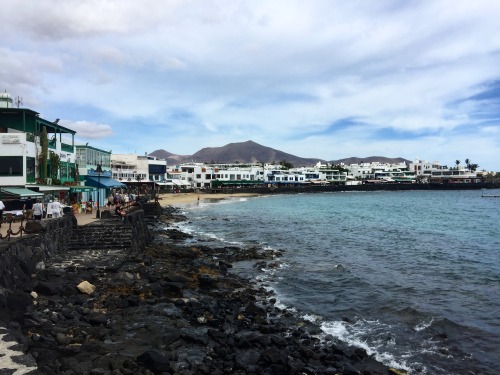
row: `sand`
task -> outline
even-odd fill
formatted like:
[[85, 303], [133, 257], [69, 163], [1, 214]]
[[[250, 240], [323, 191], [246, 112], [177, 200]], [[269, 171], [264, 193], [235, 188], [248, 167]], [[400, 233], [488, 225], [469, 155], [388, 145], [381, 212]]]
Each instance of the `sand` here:
[[239, 193], [225, 194], [183, 193], [173, 194], [172, 192], [167, 194], [160, 194], [159, 199], [160, 197], [159, 203], [163, 206], [169, 206], [180, 207], [192, 205], [198, 203], [198, 197], [200, 202], [227, 199], [237, 198], [244, 197], [254, 197], [260, 195], [256, 193]]
[[[179, 193], [177, 194], [170, 193], [166, 194], [161, 194], [160, 197], [159, 203], [163, 206], [185, 207], [197, 204], [199, 196], [199, 202], [207, 202], [216, 200], [240, 198], [241, 197], [254, 197], [260, 195], [256, 193], [233, 193], [229, 194], [187, 193]], [[76, 215], [78, 225], [84, 225], [97, 220], [95, 211], [91, 214], [80, 213]], [[2, 236], [6, 236], [9, 225], [8, 223], [3, 223], [0, 227], [0, 233]], [[11, 228], [16, 233], [19, 229], [20, 222], [14, 222]], [[108, 210], [104, 206], [101, 211]]]

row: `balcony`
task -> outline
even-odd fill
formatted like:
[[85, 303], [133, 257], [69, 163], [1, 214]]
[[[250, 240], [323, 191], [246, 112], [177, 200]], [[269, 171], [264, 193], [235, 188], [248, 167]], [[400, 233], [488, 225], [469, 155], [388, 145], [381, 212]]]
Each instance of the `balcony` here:
[[62, 143], [61, 144], [61, 150], [67, 152], [74, 153], [74, 146], [68, 144]]

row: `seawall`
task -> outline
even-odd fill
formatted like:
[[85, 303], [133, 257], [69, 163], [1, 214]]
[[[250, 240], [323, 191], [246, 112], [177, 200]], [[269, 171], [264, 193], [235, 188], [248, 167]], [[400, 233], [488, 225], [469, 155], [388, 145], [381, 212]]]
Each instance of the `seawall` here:
[[[69, 251], [71, 237], [77, 226], [77, 221], [74, 215], [70, 214], [57, 219], [46, 220], [42, 221], [43, 230], [36, 234], [23, 234], [23, 236], [13, 236], [10, 240], [0, 239], [0, 322], [6, 322], [11, 320], [22, 321], [23, 314], [31, 303], [30, 293], [33, 289], [32, 275], [37, 271], [37, 267], [43, 267], [43, 263], [60, 254]], [[127, 213], [124, 226], [132, 228], [131, 244], [132, 250], [143, 250], [152, 238], [145, 220], [145, 214], [141, 208]], [[107, 220], [117, 220], [116, 219], [100, 219], [101, 224], [105, 224]], [[112, 236], [113, 232], [101, 236]], [[106, 242], [106, 237], [101, 239]]]
[[422, 190], [470, 190], [493, 189], [500, 189], [500, 184], [496, 183], [476, 183], [464, 184], [460, 183], [452, 184], [440, 184], [436, 183], [428, 184], [401, 184], [387, 183], [385, 184], [340, 185], [327, 186], [315, 185], [291, 185], [285, 184], [273, 185], [269, 187], [260, 186], [254, 187], [229, 188], [219, 189], [215, 192], [228, 194], [235, 193], [253, 193], [262, 194], [279, 193], [283, 194], [304, 193], [338, 192], [355, 191], [399, 191]]

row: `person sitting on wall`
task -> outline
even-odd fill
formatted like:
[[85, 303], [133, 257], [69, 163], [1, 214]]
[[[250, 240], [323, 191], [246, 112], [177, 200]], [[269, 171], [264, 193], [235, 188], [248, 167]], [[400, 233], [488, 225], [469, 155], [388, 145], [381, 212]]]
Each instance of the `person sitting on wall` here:
[[119, 204], [117, 204], [115, 208], [115, 213], [116, 215], [121, 217], [122, 221], [124, 221], [124, 217], [126, 216], [126, 212], [123, 210]]

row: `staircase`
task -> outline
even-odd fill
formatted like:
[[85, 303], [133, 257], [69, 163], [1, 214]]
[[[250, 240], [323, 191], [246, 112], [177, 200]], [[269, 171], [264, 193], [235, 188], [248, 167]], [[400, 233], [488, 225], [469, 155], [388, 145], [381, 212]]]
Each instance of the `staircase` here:
[[75, 268], [84, 269], [100, 269], [110, 271], [117, 270], [127, 259], [130, 253], [133, 249], [133, 232], [132, 227], [116, 220], [101, 220], [94, 223], [74, 228], [68, 246], [68, 251], [58, 254], [52, 258], [48, 268], [61, 269]]
[[119, 250], [132, 247], [132, 239], [133, 233], [131, 227], [125, 225], [120, 221], [113, 221], [101, 220], [100, 222], [83, 226], [80, 226], [74, 229], [69, 244], [69, 251], [71, 251], [113, 249]]

